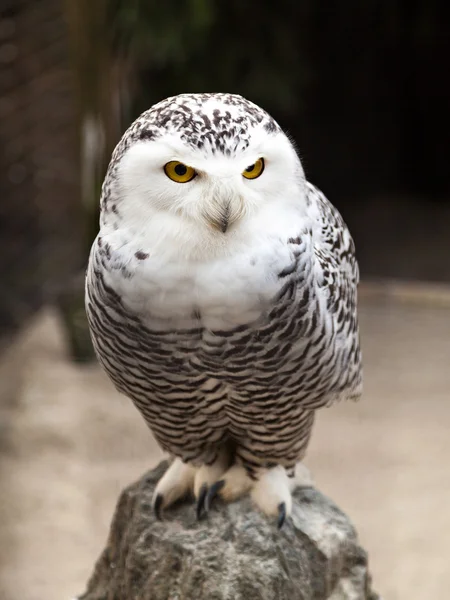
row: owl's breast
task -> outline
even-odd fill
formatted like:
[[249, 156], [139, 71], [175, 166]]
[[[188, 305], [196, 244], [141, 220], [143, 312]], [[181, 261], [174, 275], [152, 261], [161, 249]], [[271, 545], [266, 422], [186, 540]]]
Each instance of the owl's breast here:
[[251, 248], [245, 252], [232, 254], [208, 261], [174, 261], [158, 256], [143, 256], [136, 252], [130, 253], [128, 248], [111, 249], [109, 261], [103, 260], [103, 274], [105, 282], [121, 299], [123, 306], [152, 330], [183, 329], [195, 327], [199, 325], [208, 330], [226, 330], [257, 321], [269, 308], [285, 282], [281, 274], [295, 265], [296, 258], [289, 246], [278, 239], [269, 245]]

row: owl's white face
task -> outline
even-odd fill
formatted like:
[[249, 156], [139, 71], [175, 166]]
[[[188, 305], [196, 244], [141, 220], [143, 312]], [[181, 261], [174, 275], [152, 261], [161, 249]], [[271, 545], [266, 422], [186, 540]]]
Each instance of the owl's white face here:
[[[264, 121], [246, 125], [242, 138], [238, 135], [229, 138], [221, 145], [220, 133], [208, 130], [204, 139], [196, 145], [182, 127], [159, 129], [157, 136], [145, 136], [132, 142], [120, 158], [113, 182], [116, 211], [112, 214], [103, 214], [102, 221], [105, 225], [114, 221], [124, 228], [143, 239], [151, 235], [155, 244], [155, 237], [173, 237], [182, 245], [225, 246], [228, 241], [248, 234], [248, 227], [273, 228], [282, 216], [290, 214], [290, 208], [298, 211], [303, 208], [304, 173], [299, 159], [287, 136], [279, 129], [269, 131]], [[242, 106], [231, 106], [222, 102], [215, 97], [202, 102], [200, 115], [211, 123], [219, 110], [221, 115], [227, 111], [231, 130], [243, 112]]]

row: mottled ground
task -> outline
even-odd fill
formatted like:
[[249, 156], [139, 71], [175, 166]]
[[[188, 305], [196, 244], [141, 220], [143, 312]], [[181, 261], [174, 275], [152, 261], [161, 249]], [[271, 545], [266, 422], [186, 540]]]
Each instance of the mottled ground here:
[[[450, 297], [448, 292], [402, 290], [393, 294], [362, 293], [361, 314], [366, 384], [364, 400], [357, 404], [344, 404], [320, 412], [308, 458], [317, 486], [332, 498], [351, 516], [370, 555], [376, 589], [388, 600], [446, 599], [450, 585], [450, 475], [448, 465], [450, 448]], [[105, 540], [119, 490], [157, 462], [161, 454], [131, 403], [117, 394], [97, 367], [76, 366], [67, 360], [64, 342], [55, 317], [50, 310], [42, 312], [0, 364], [0, 599], [5, 600], [68, 600], [82, 589]]]

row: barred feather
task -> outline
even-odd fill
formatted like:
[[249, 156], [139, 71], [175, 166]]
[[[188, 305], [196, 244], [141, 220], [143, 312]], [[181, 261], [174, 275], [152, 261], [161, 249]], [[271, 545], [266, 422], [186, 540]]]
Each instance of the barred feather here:
[[[311, 432], [315, 410], [344, 398], [357, 399], [361, 392], [362, 378], [356, 303], [357, 297], [358, 270], [352, 239], [339, 213], [313, 185], [307, 183], [304, 187], [306, 214], [283, 238], [269, 238], [267, 258], [261, 261], [274, 292], [267, 296], [251, 289], [251, 274], [247, 291], [257, 299], [248, 304], [249, 321], [233, 320], [233, 313], [223, 328], [211, 327], [200, 307], [193, 305], [190, 315], [185, 315], [189, 287], [179, 288], [179, 314], [174, 310], [173, 320], [160, 318], [156, 295], [141, 293], [143, 300], [139, 306], [132, 302], [133, 291], [146, 283], [143, 263], [152, 261], [151, 249], [134, 251], [131, 242], [115, 233], [108, 236], [101, 231], [93, 246], [86, 278], [86, 306], [93, 341], [99, 360], [118, 390], [131, 398], [163, 449], [193, 464], [212, 464], [222, 443], [232, 445], [237, 458], [250, 471], [279, 464], [291, 470], [305, 452]], [[111, 181], [104, 186], [103, 207], [111, 205]], [[238, 255], [231, 253], [222, 260], [233, 263]], [[171, 298], [177, 301], [176, 283]], [[247, 288], [244, 283], [239, 290], [244, 296]], [[160, 271], [160, 277], [172, 277]], [[115, 165], [111, 172], [117, 177]]]

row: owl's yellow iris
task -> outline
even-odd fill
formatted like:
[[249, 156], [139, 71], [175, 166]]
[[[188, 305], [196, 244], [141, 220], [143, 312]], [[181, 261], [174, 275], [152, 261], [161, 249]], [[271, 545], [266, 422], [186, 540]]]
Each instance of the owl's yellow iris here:
[[178, 161], [170, 161], [164, 166], [164, 170], [167, 176], [172, 180], [179, 183], [185, 183], [191, 181], [195, 177], [197, 173], [193, 168], [186, 165]]
[[255, 179], [261, 175], [264, 170], [265, 164], [263, 158], [259, 158], [256, 162], [245, 169], [242, 174], [245, 178], [250, 179]]

